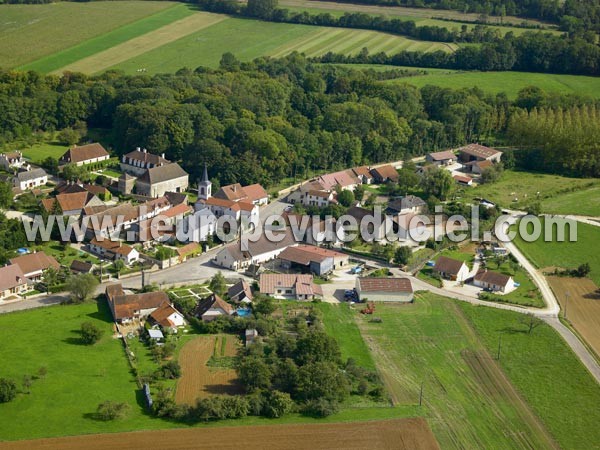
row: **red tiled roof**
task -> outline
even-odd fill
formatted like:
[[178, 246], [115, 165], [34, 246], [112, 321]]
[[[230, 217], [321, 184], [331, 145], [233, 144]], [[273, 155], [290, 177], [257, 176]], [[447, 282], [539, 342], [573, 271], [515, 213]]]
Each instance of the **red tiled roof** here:
[[260, 287], [260, 292], [266, 294], [274, 294], [278, 288], [281, 289], [295, 289], [297, 295], [322, 295], [322, 288], [318, 285], [314, 284], [312, 275], [284, 274], [261, 274], [259, 283]]
[[164, 302], [154, 311], [149, 316], [157, 323], [163, 327], [172, 327], [176, 325], [168, 319], [173, 314], [182, 314], [168, 302]]
[[118, 320], [126, 318], [132, 318], [136, 312], [145, 309], [152, 309], [157, 308], [164, 303], [169, 303], [169, 298], [167, 294], [161, 291], [126, 295], [123, 290], [121, 284], [114, 284], [106, 287], [105, 292], [108, 301], [113, 311], [114, 319]]
[[407, 292], [412, 293], [413, 291], [410, 279], [406, 278], [380, 277], [358, 277], [361, 292]]
[[443, 256], [439, 256], [434, 266], [433, 270], [453, 275], [457, 275], [460, 270], [464, 264], [464, 262], [459, 260], [454, 259]]
[[75, 146], [71, 148], [61, 156], [61, 160], [65, 161], [69, 161], [72, 163], [82, 162], [96, 158], [100, 158], [105, 157], [110, 155], [108, 153], [100, 143], [92, 143], [87, 145], [79, 146]]
[[375, 178], [382, 180], [387, 180], [388, 179], [394, 181], [398, 180], [399, 176], [397, 170], [391, 165], [387, 164], [380, 167], [375, 168], [371, 171]]
[[323, 248], [310, 245], [302, 245], [304, 244], [293, 247], [287, 247], [279, 256], [279, 258], [300, 264], [307, 265], [312, 261], [321, 262], [329, 258], [333, 258], [346, 257], [343, 253]]
[[456, 155], [452, 151], [448, 150], [445, 151], [435, 152], [429, 154], [429, 156], [432, 160], [437, 161], [452, 160], [456, 159]]
[[28, 283], [23, 272], [19, 265], [8, 265], [0, 268], [0, 292], [5, 291]]
[[51, 267], [57, 269], [61, 266], [54, 257], [47, 255], [42, 251], [37, 252], [24, 255], [10, 259], [10, 264], [19, 266], [25, 275], [35, 272], [47, 269]]
[[477, 144], [469, 144], [469, 145], [461, 147], [457, 149], [458, 152], [477, 157], [485, 159], [489, 158], [501, 152], [497, 150]]
[[475, 276], [473, 280], [496, 285], [497, 286], [505, 286], [510, 282], [511, 277], [498, 272], [491, 271], [487, 270], [480, 270]]

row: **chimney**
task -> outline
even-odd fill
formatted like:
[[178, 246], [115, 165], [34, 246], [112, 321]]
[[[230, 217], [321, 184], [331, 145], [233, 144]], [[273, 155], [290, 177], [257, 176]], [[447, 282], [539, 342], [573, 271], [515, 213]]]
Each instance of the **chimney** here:
[[165, 159], [165, 153], [162, 153], [161, 156], [161, 158]]
[[139, 151], [137, 152], [141, 151], [141, 148], [140, 147], [136, 147], [136, 151]]
[[147, 149], [145, 147], [143, 150], [143, 153], [147, 153]]

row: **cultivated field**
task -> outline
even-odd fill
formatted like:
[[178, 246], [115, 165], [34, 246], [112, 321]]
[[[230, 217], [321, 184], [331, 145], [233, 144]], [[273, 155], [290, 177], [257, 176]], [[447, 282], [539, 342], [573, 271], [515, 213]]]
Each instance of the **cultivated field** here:
[[508, 97], [512, 99], [516, 98], [519, 90], [528, 86], [537, 86], [549, 93], [571, 94], [600, 98], [600, 79], [596, 77], [519, 72], [455, 72], [441, 73], [433, 71], [427, 75], [396, 79], [387, 82], [392, 83], [408, 83], [418, 87], [430, 85], [452, 88], [468, 88], [477, 87], [487, 92], [494, 93], [506, 93]]
[[33, 70], [46, 73], [56, 71], [76, 62], [87, 58], [144, 35], [166, 26], [177, 22], [195, 13], [188, 5], [180, 4], [175, 5], [123, 26], [91, 39], [85, 40], [78, 44], [28, 64], [23, 65], [19, 69], [28, 70]]
[[356, 30], [254, 21], [246, 19], [230, 18], [214, 25], [114, 66], [131, 74], [143, 68], [147, 73], [172, 72], [184, 66], [192, 68], [200, 66], [217, 67], [224, 52], [232, 52], [239, 60], [248, 61], [260, 56], [283, 56], [295, 51], [311, 56], [321, 55], [331, 51], [352, 54], [358, 53], [365, 46], [372, 52], [384, 51], [394, 53], [404, 49], [430, 51], [440, 50], [453, 51], [457, 45], [413, 40], [380, 32], [364, 30]]
[[177, 403], [187, 403], [191, 405], [195, 404], [196, 399], [216, 394], [241, 394], [241, 386], [236, 383], [237, 374], [233, 368], [211, 367], [207, 364], [212, 356], [219, 358], [235, 356], [239, 345], [236, 337], [231, 335], [207, 335], [198, 337], [185, 344], [179, 353], [178, 361], [182, 369], [182, 375], [177, 384], [176, 399]]
[[551, 448], [555, 446], [548, 432], [524, 402], [484, 347], [454, 302], [428, 294], [418, 295], [415, 303], [410, 305], [376, 305], [375, 316], [382, 319], [382, 323], [370, 323], [367, 317], [360, 316], [358, 321], [362, 334], [372, 352], [378, 368], [396, 404], [418, 404], [420, 387], [423, 386], [423, 400], [432, 429], [442, 448], [501, 448], [506, 449]]
[[564, 313], [566, 307], [567, 319], [588, 344], [596, 354], [600, 358], [600, 291], [594, 282], [589, 279], [549, 276], [547, 279], [559, 302]]
[[0, 448], [36, 450], [59, 448], [63, 450], [126, 448], [130, 450], [145, 450], [152, 448], [186, 450], [206, 449], [237, 450], [241, 448], [249, 450], [269, 448], [285, 448], [289, 450], [340, 449], [425, 450], [435, 450], [439, 448], [426, 422], [422, 419], [399, 419], [395, 420], [364, 422], [360, 423], [263, 426], [247, 427], [228, 427], [201, 429], [190, 429], [97, 435], [12, 443], [9, 447], [0, 443]]
[[[370, 14], [385, 15], [409, 19], [419, 23], [428, 19], [441, 17], [445, 19], [458, 21], [471, 22], [478, 20], [480, 14], [470, 13], [462, 13], [458, 11], [421, 8], [414, 8], [398, 6], [387, 6], [356, 4], [340, 2], [305, 0], [280, 0], [279, 4], [283, 7], [304, 8], [316, 8], [324, 10], [333, 11], [361, 12]], [[545, 26], [542, 22], [512, 16], [508, 16], [503, 19], [505, 24], [519, 24], [523, 22]], [[500, 17], [490, 17], [488, 22], [492, 23], [495, 21], [500, 24]], [[436, 22], [444, 23], [450, 25], [456, 25], [442, 20]]]
[[19, 66], [73, 46], [87, 40], [104, 34], [167, 8], [173, 7], [174, 3], [157, 1], [105, 1], [81, 3], [61, 2], [42, 5], [0, 5], [0, 67], [12, 67]]
[[543, 324], [537, 327], [529, 335], [526, 317], [518, 313], [475, 306], [459, 301], [458, 306], [466, 315], [489, 352], [496, 353], [501, 336], [501, 351], [500, 364], [505, 374], [546, 426], [561, 448], [573, 450], [599, 448], [600, 438], [600, 429], [597, 425], [600, 418], [600, 387], [560, 336], [550, 326]]

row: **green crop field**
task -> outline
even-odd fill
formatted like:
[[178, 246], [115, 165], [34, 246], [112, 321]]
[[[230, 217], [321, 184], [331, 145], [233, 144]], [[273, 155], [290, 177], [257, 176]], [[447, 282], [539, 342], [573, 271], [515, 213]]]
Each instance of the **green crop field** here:
[[598, 197], [600, 193], [598, 189], [600, 182], [596, 179], [572, 178], [556, 175], [506, 170], [498, 181], [494, 183], [481, 185], [474, 188], [464, 187], [460, 195], [464, 200], [476, 197], [481, 197], [497, 203], [502, 207], [518, 209], [537, 201], [542, 202], [543, 212], [571, 214], [585, 214], [593, 208], [589, 206], [584, 202], [576, 203], [562, 203], [559, 209], [552, 207], [559, 205], [563, 197], [568, 197], [577, 193], [588, 193], [587, 199], [596, 202], [600, 201]]
[[501, 336], [501, 352], [500, 365], [512, 383], [527, 401], [534, 411], [542, 420], [561, 448], [568, 449], [598, 448], [600, 441], [600, 428], [596, 425], [600, 419], [600, 387], [594, 380], [563, 340], [550, 326], [543, 324], [533, 330], [531, 334], [527, 333], [527, 325], [523, 323], [523, 316], [518, 313], [473, 306], [466, 303], [460, 303], [460, 307], [473, 325], [481, 340], [490, 352], [497, 352], [499, 336]]
[[403, 78], [387, 81], [391, 83], [408, 83], [421, 88], [426, 85], [433, 85], [451, 88], [469, 88], [476, 87], [491, 93], [506, 93], [509, 98], [516, 98], [519, 90], [528, 86], [537, 86], [549, 93], [574, 94], [596, 98], [600, 98], [600, 78], [596, 77], [518, 72], [456, 72], [444, 74], [436, 73], [408, 78]]
[[0, 67], [16, 67], [58, 52], [104, 34], [167, 8], [173, 7], [174, 3], [157, 1], [100, 1], [81, 3], [63, 2], [41, 5], [0, 5]]
[[27, 70], [33, 70], [41, 72], [50, 72], [55, 71], [70, 64], [105, 50], [134, 38], [181, 19], [192, 14], [192, 9], [187, 5], [179, 4], [163, 10], [154, 14], [91, 39], [83, 41], [79, 44], [59, 52], [55, 53], [31, 63], [21, 66], [20, 69]]
[[[369, 322], [370, 317], [358, 316], [357, 320], [362, 333], [368, 343], [378, 367], [395, 402], [399, 404], [411, 404], [418, 403], [420, 389], [423, 385], [423, 400], [427, 418], [441, 448], [495, 448], [499, 449], [550, 448], [547, 432], [503, 375], [497, 364], [486, 350], [454, 301], [429, 294], [417, 294], [415, 303], [407, 305], [376, 304], [375, 316], [381, 318], [381, 323]], [[541, 366], [535, 369], [543, 371], [545, 367]]]
[[358, 53], [365, 46], [372, 52], [384, 51], [392, 53], [405, 49], [430, 51], [439, 50], [453, 51], [457, 45], [412, 40], [375, 31], [359, 30], [264, 22], [245, 19], [230, 18], [197, 32], [128, 60], [113, 67], [132, 73], [144, 68], [147, 73], [172, 72], [182, 67], [217, 66], [223, 53], [231, 51], [238, 59], [246, 61], [263, 55], [274, 56], [283, 56], [294, 51], [304, 53], [308, 56], [316, 56], [332, 51], [350, 54]]
[[539, 239], [533, 242], [526, 242], [518, 236], [515, 240], [515, 243], [528, 259], [539, 268], [557, 267], [573, 269], [584, 263], [589, 263], [591, 267], [590, 277], [600, 287], [600, 257], [597, 244], [600, 240], [600, 227], [577, 222], [577, 242], [568, 242], [569, 233], [567, 228], [565, 235], [565, 242], [558, 242], [556, 239], [556, 228], [553, 229], [553, 233], [552, 240], [545, 242], [543, 232]]

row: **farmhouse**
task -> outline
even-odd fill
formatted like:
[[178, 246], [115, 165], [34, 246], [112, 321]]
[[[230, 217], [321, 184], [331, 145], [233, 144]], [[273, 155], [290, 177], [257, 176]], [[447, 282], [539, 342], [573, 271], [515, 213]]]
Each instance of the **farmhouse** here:
[[121, 160], [120, 165], [122, 171], [137, 177], [143, 175], [147, 169], [170, 164], [169, 160], [165, 159], [164, 154], [160, 155], [161, 156], [152, 153], [148, 153], [147, 149], [142, 149], [138, 147], [135, 150], [124, 155]]
[[316, 180], [311, 180], [301, 185], [294, 191], [288, 195], [287, 201], [293, 204], [299, 203], [305, 206], [313, 206], [324, 207], [335, 201], [335, 193], [334, 189], [326, 189], [320, 181]]
[[247, 281], [241, 278], [238, 282], [231, 286], [228, 290], [228, 296], [231, 301], [235, 303], [251, 303], [253, 299], [253, 295], [250, 287]]
[[79, 192], [59, 194], [52, 198], [43, 199], [41, 203], [44, 210], [49, 213], [60, 213], [66, 216], [77, 216], [81, 215], [85, 207], [104, 206], [104, 204], [98, 197], [91, 193], [84, 190], [83, 192]]
[[25, 276], [28, 280], [33, 282], [41, 280], [44, 271], [50, 268], [59, 269], [60, 265], [54, 257], [46, 255], [43, 251], [40, 251], [16, 257], [9, 260], [10, 264], [19, 266]]
[[469, 162], [465, 164], [465, 169], [469, 172], [476, 174], [481, 174], [487, 169], [493, 166], [493, 162], [490, 160], [475, 160]]
[[441, 277], [455, 281], [462, 282], [466, 280], [469, 274], [469, 269], [467, 265], [462, 261], [450, 258], [444, 256], [440, 256], [437, 260], [433, 269], [435, 272], [439, 273]]
[[19, 265], [9, 265], [0, 268], [0, 300], [1, 300], [15, 296], [19, 296], [27, 292], [28, 288], [27, 280]]
[[422, 199], [413, 195], [409, 195], [389, 202], [388, 206], [385, 212], [388, 214], [405, 214], [409, 213], [414, 214], [421, 214], [426, 212], [427, 206], [426, 202]]
[[59, 164], [63, 165], [66, 164], [74, 164], [78, 166], [104, 161], [109, 159], [110, 155], [100, 143], [92, 143], [81, 146], [75, 146], [66, 151], [59, 159]]
[[235, 310], [231, 305], [215, 294], [212, 294], [211, 296], [199, 302], [193, 313], [194, 316], [201, 319], [202, 321], [207, 322], [211, 321], [220, 316], [229, 316], [234, 314]]
[[374, 182], [374, 178], [372, 174], [371, 173], [371, 169], [367, 166], [361, 166], [359, 167], [353, 168], [352, 171], [356, 177], [360, 180], [362, 184], [371, 184]]
[[134, 248], [122, 243], [121, 241], [116, 241], [108, 239], [98, 240], [95, 238], [89, 242], [89, 250], [104, 258], [112, 260], [122, 260], [127, 266], [139, 259], [139, 252]]
[[178, 327], [184, 326], [186, 322], [185, 321], [184, 317], [173, 305], [168, 302], [163, 302], [159, 307], [150, 314], [150, 318], [152, 322], [158, 324], [164, 329], [175, 329]]
[[147, 169], [136, 181], [136, 193], [154, 198], [164, 196], [166, 192], [183, 192], [187, 190], [189, 178], [188, 174], [175, 162], [170, 164], [157, 166]]
[[459, 155], [458, 157], [459, 161], [465, 164], [472, 161], [482, 161], [487, 160], [493, 162], [493, 163], [500, 162], [502, 154], [500, 151], [477, 144], [471, 144], [457, 149]]
[[313, 282], [313, 275], [283, 274], [260, 274], [259, 286], [260, 292], [267, 295], [284, 298], [294, 298], [297, 300], [310, 300], [322, 297], [323, 293], [321, 287]]
[[474, 285], [482, 288], [505, 293], [511, 290], [514, 286], [514, 281], [511, 277], [498, 272], [491, 271], [484, 269], [476, 274], [473, 280]]
[[396, 182], [399, 178], [399, 175], [396, 169], [392, 165], [387, 164], [373, 169], [371, 171], [372, 174], [376, 183], [381, 184], [390, 181]]
[[113, 284], [106, 287], [105, 294], [115, 322], [120, 323], [129, 323], [135, 320], [142, 320], [146, 318], [163, 304], [165, 303], [169, 304], [169, 296], [164, 292], [152, 292], [136, 294], [126, 294], [123, 289], [121, 284]]
[[13, 178], [13, 187], [17, 188], [23, 191], [30, 189], [37, 188], [45, 185], [48, 181], [48, 176], [46, 172], [41, 168], [34, 168], [29, 170], [23, 171], [19, 171]]
[[216, 198], [233, 201], [234, 202], [241, 202], [250, 203], [256, 205], [264, 205], [268, 203], [268, 194], [264, 188], [259, 184], [255, 184], [243, 187], [238, 183], [221, 187], [213, 196]]
[[7, 170], [22, 167], [25, 162], [22, 157], [22, 153], [18, 151], [10, 152], [0, 153], [0, 166]]
[[240, 242], [235, 242], [228, 245], [218, 252], [214, 260], [216, 265], [232, 270], [239, 270], [247, 268], [253, 264], [261, 264], [275, 258], [285, 249], [290, 246], [296, 245], [293, 235], [288, 229], [285, 233], [280, 233], [274, 232], [274, 236], [284, 236], [279, 242], [270, 241], [264, 233], [256, 242], [248, 242], [247, 249], [242, 250]]
[[368, 300], [372, 301], [395, 302], [411, 302], [413, 299], [413, 291], [410, 279], [406, 278], [378, 277], [358, 277], [356, 280], [356, 291], [360, 300], [364, 301]]
[[318, 275], [323, 275], [347, 264], [350, 256], [336, 251], [310, 245], [299, 245], [286, 248], [279, 256], [283, 267], [287, 269], [299, 269], [303, 272], [309, 272]]
[[329, 191], [337, 189], [338, 187], [344, 190], [354, 190], [355, 187], [361, 183], [360, 179], [355, 174], [352, 170], [344, 170], [337, 172], [319, 176], [316, 181], [321, 185], [323, 190]]
[[430, 153], [426, 155], [426, 162], [431, 164], [438, 165], [446, 166], [447, 165], [451, 165], [455, 162], [457, 158], [453, 151], [442, 151], [438, 152]]

